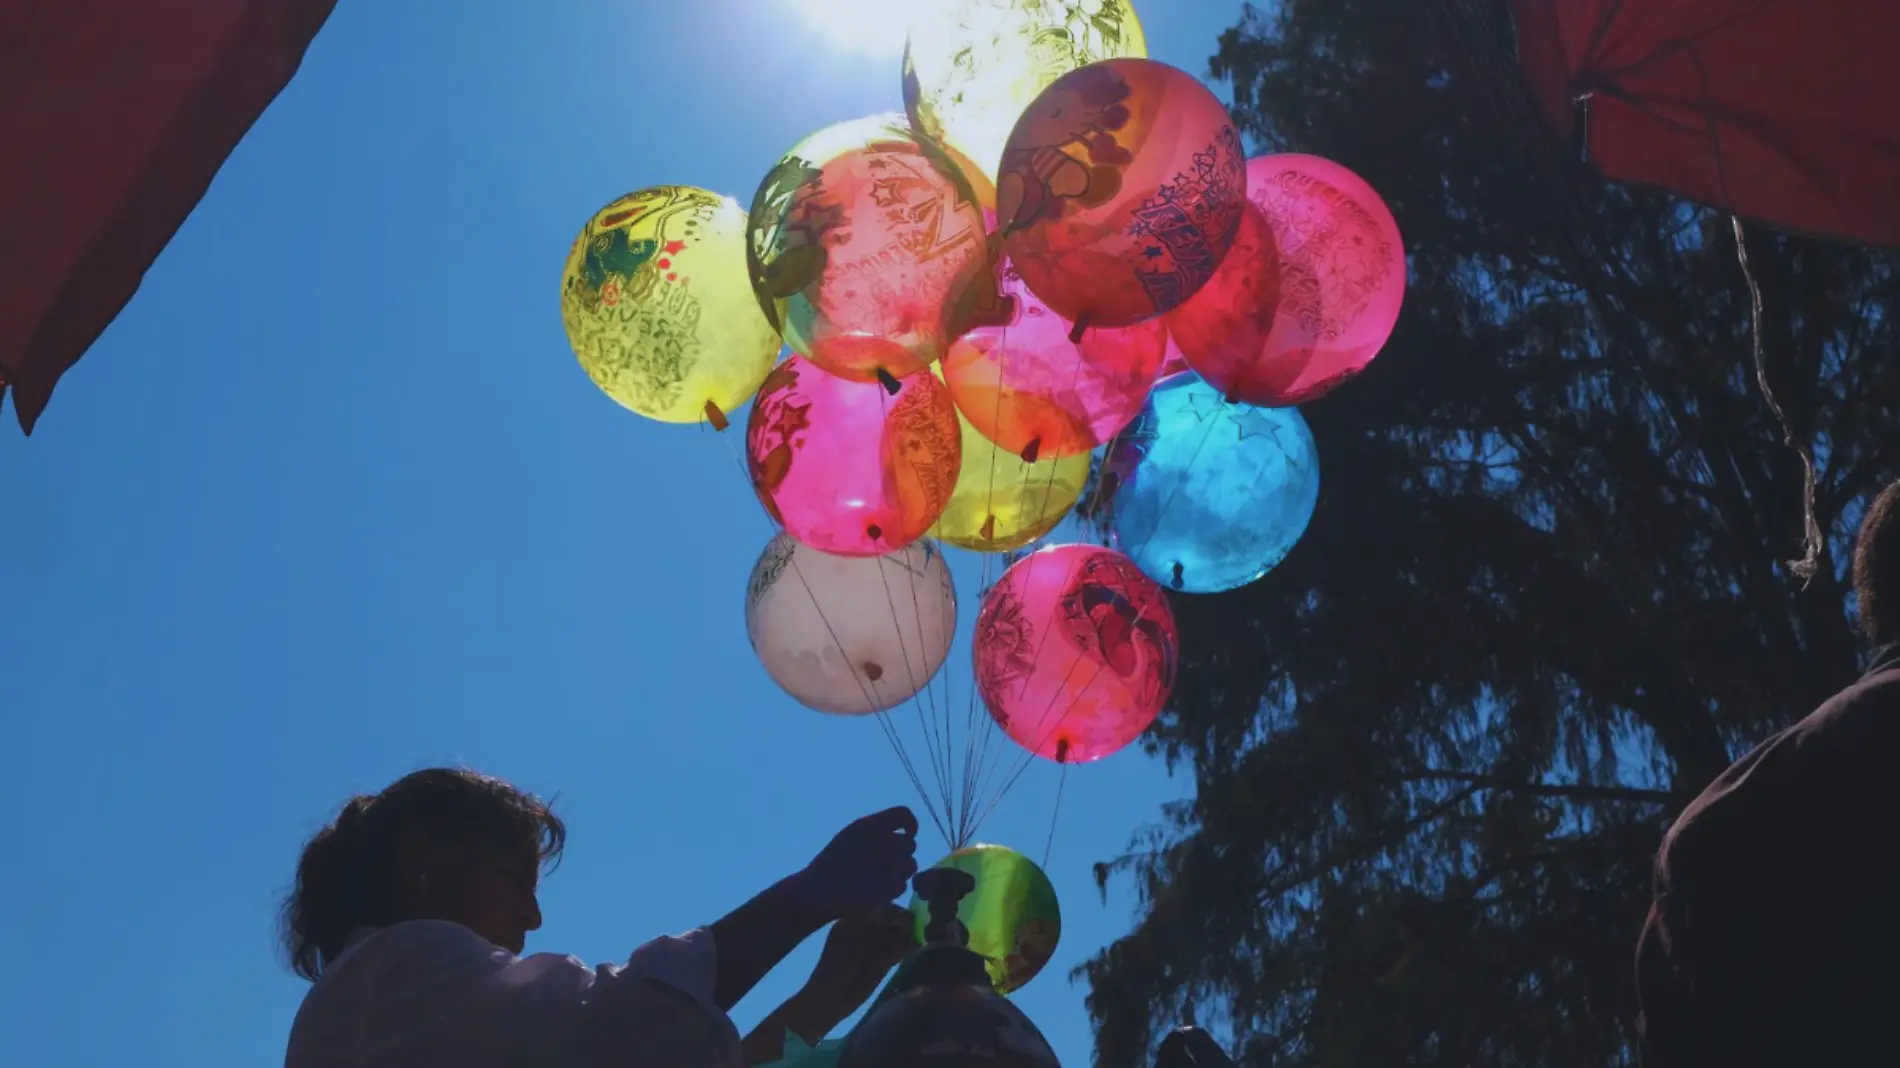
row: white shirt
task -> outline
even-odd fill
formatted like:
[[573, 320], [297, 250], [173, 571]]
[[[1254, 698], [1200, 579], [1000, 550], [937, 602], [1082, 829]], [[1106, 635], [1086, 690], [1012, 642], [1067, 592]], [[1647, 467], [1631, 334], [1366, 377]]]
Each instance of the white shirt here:
[[358, 932], [307, 994], [292, 1026], [285, 1068], [736, 1068], [740, 1064], [739, 1037], [729, 1018], [712, 1003], [717, 954], [710, 930], [652, 941], [633, 953], [626, 965], [591, 968], [573, 957], [539, 954], [519, 958], [457, 923], [424, 919]]

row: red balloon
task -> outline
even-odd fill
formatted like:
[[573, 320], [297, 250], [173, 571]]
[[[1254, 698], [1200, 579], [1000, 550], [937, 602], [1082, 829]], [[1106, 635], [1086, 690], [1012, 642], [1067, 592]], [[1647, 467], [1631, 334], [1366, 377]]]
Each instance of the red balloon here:
[[1233, 241], [1245, 192], [1244, 156], [1237, 133], [1220, 101], [1196, 79], [1172, 66], [1145, 59], [1110, 59], [1072, 71], [1052, 83], [1027, 109], [1010, 136], [999, 173], [997, 203], [1006, 249], [1030, 289], [1061, 316], [1088, 327], [1126, 326], [1162, 315], [1180, 305], [1210, 279]]
[[1124, 748], [1155, 720], [1171, 693], [1178, 665], [1178, 631], [1164, 592], [1126, 556], [1110, 549], [1076, 544], [1048, 547], [1015, 563], [985, 595], [976, 626], [974, 659], [978, 688], [991, 715], [1012, 739], [1034, 754], [1063, 763], [1091, 762]]
[[1338, 164], [1311, 155], [1285, 154], [1260, 157], [1248, 163], [1250, 213], [1271, 232], [1267, 241], [1242, 236], [1212, 283], [1169, 316], [1170, 332], [1193, 368], [1231, 400], [1266, 406], [1300, 405], [1317, 399], [1366, 369], [1390, 338], [1403, 305], [1407, 266], [1401, 234], [1387, 206], [1364, 180]]
[[1086, 453], [1109, 440], [1138, 415], [1157, 377], [1166, 348], [1166, 329], [1158, 320], [1120, 329], [1090, 329], [1072, 341], [1073, 327], [1029, 292], [1018, 273], [1005, 261], [1001, 291], [1007, 304], [1006, 319], [975, 328], [953, 344], [942, 360], [943, 375], [959, 410], [984, 437], [1027, 461]]
[[961, 469], [961, 427], [948, 391], [933, 374], [918, 374], [902, 379], [894, 396], [880, 383], [858, 381], [831, 374], [794, 355], [773, 369], [754, 402], [747, 428], [748, 469], [756, 491], [767, 512], [796, 540], [819, 551], [846, 556], [878, 556], [901, 550], [928, 532], [946, 508]]

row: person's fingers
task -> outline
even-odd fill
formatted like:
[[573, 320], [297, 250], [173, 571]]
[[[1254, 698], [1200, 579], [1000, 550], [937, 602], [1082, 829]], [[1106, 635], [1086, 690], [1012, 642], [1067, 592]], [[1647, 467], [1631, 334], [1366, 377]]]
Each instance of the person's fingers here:
[[919, 830], [919, 823], [915, 814], [908, 806], [900, 805], [865, 817], [857, 821], [854, 826], [862, 829], [868, 833], [901, 834], [914, 840]]

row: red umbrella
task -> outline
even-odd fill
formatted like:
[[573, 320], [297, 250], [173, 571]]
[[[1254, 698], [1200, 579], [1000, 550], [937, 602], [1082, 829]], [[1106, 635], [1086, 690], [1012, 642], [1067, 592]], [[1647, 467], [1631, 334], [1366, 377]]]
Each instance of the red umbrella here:
[[1868, 244], [1900, 245], [1900, 2], [1894, 0], [1511, 0], [1522, 69], [1545, 114], [1558, 129], [1577, 139], [1590, 163], [1611, 179], [1642, 183], [1783, 229]]
[[335, 0], [0, 0], [0, 139], [7, 161], [0, 169], [0, 399], [10, 384], [21, 428], [29, 433], [62, 374], [75, 363], [133, 295], [146, 271], [197, 203], [238, 141], [294, 74], [307, 47], [332, 11]]

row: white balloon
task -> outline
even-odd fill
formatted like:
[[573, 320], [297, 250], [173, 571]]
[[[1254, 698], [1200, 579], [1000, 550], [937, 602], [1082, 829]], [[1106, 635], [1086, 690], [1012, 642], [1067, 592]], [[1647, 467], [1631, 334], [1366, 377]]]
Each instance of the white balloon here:
[[773, 681], [801, 703], [817, 711], [842, 715], [866, 715], [887, 710], [921, 692], [944, 663], [957, 625], [956, 594], [942, 552], [932, 543], [919, 541], [896, 553], [876, 558], [851, 558], [822, 553], [780, 532], [766, 548], [753, 569], [747, 590], [746, 623], [753, 649]]

